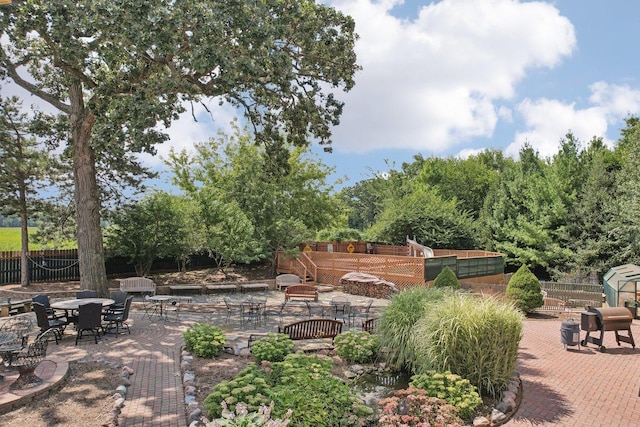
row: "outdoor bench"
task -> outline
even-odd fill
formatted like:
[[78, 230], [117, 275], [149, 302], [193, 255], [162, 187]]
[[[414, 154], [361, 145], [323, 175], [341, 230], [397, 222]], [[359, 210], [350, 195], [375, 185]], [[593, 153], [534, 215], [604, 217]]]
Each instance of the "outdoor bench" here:
[[145, 294], [155, 295], [156, 291], [156, 284], [150, 279], [143, 277], [130, 277], [132, 278], [119, 279], [120, 285], [120, 290], [129, 293], [137, 292]]
[[222, 292], [230, 291], [237, 292], [237, 286], [234, 284], [218, 284], [216, 285], [206, 285], [207, 294], [209, 294], [211, 290], [212, 291], [224, 291]]
[[333, 340], [337, 335], [341, 333], [343, 324], [341, 321], [330, 319], [321, 319], [310, 319], [298, 321], [293, 323], [278, 327], [278, 333], [286, 334], [293, 340], [319, 339], [326, 338], [331, 338]]
[[241, 284], [240, 287], [242, 293], [243, 293], [248, 290], [262, 290], [265, 292], [269, 289], [269, 285], [265, 283], [250, 283], [248, 284]]
[[21, 300], [14, 300], [10, 302], [0, 304], [0, 317], [5, 317], [22, 313], [28, 313], [31, 311], [31, 307], [32, 299], [23, 299]]
[[276, 285], [276, 289], [280, 291], [290, 286], [300, 284], [302, 283], [301, 278], [294, 274], [281, 274], [276, 277], [275, 281]]
[[293, 298], [298, 298], [308, 300], [318, 301], [318, 291], [315, 286], [305, 285], [291, 285], [285, 289], [285, 301], [288, 301]]
[[173, 295], [182, 291], [195, 291], [199, 294], [201, 295], [202, 293], [202, 286], [200, 285], [170, 285], [169, 287], [170, 291], [170, 295]]

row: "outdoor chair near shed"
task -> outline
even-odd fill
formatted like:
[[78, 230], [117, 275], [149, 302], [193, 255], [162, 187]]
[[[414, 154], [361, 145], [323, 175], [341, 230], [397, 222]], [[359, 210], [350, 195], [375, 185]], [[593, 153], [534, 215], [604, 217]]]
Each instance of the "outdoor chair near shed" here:
[[75, 342], [76, 345], [83, 336], [85, 332], [91, 332], [94, 338], [95, 343], [97, 344], [100, 334], [100, 330], [103, 330], [102, 321], [102, 303], [87, 303], [79, 306], [78, 313], [78, 321], [76, 326], [77, 332]]
[[302, 284], [301, 278], [294, 274], [281, 274], [276, 277], [275, 281], [277, 290], [281, 291], [285, 289], [291, 285]]
[[50, 330], [53, 330], [54, 337], [57, 345], [62, 336], [67, 323], [67, 321], [59, 318], [50, 318], [47, 313], [45, 306], [38, 302], [33, 302], [32, 307], [36, 315], [37, 325], [40, 329], [38, 337], [44, 334]]
[[105, 332], [115, 329], [116, 338], [118, 336], [121, 328], [126, 329], [129, 334], [131, 333], [129, 326], [126, 322], [127, 322], [132, 301], [133, 301], [133, 296], [129, 296], [126, 300], [123, 309], [113, 309], [103, 316], [103, 321], [108, 322], [104, 329]]

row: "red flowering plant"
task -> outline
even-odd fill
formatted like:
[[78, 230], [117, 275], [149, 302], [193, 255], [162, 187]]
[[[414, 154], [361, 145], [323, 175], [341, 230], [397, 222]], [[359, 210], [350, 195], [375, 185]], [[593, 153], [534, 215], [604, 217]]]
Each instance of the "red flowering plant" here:
[[378, 422], [381, 427], [461, 427], [463, 422], [458, 415], [458, 409], [441, 399], [427, 396], [426, 391], [411, 387], [410, 388], [396, 391], [393, 396], [383, 399], [378, 402], [381, 412]]

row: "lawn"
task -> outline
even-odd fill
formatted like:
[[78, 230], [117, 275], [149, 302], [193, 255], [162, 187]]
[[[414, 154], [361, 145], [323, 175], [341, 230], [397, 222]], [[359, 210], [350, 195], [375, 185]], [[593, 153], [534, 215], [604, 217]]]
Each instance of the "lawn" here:
[[[21, 231], [19, 227], [0, 227], [0, 251], [17, 251], [21, 250]], [[32, 239], [30, 236], [29, 250], [54, 249], [53, 244], [44, 245], [33, 243]], [[55, 249], [72, 249], [77, 247], [76, 242], [69, 242], [63, 245], [58, 245]], [[29, 235], [32, 236], [37, 231], [37, 227], [29, 227]]]

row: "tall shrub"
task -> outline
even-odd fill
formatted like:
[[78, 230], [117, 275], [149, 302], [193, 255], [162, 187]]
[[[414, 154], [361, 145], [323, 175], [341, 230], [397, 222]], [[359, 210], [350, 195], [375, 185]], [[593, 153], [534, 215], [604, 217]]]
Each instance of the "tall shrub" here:
[[415, 325], [411, 337], [412, 350], [416, 357], [413, 366], [414, 373], [421, 374], [433, 370], [442, 372], [449, 371], [469, 380], [484, 395], [496, 396], [507, 385], [514, 370], [523, 326], [523, 315], [513, 304], [487, 297], [480, 298], [472, 295], [456, 294], [450, 296], [431, 308]]
[[511, 278], [508, 283], [506, 291], [506, 295], [513, 300], [516, 306], [524, 312], [527, 313], [536, 308], [543, 306], [544, 302], [540, 283], [536, 276], [532, 273], [526, 265], [522, 265]]
[[455, 274], [448, 266], [441, 270], [441, 271], [437, 276], [434, 281], [433, 287], [438, 288], [449, 287], [454, 289], [458, 289], [461, 287], [460, 283]]
[[394, 369], [401, 370], [409, 366], [415, 355], [408, 343], [412, 328], [415, 324], [425, 313], [428, 308], [433, 303], [441, 300], [452, 291], [446, 288], [440, 289], [421, 287], [415, 287], [403, 291], [393, 297], [381, 317], [377, 333], [380, 338], [380, 344], [386, 355], [388, 365]]

